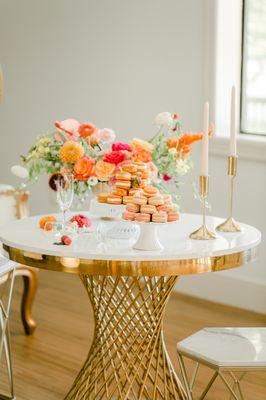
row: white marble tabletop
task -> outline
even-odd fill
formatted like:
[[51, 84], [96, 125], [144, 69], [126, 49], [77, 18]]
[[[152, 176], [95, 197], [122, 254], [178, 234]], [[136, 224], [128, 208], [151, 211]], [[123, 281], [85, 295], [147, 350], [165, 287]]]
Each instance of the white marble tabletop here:
[[177, 347], [180, 352], [188, 356], [199, 359], [216, 366], [223, 367], [262, 367], [266, 368], [266, 328], [206, 328], [178, 343]]
[[[248, 225], [242, 224], [243, 232], [237, 233], [223, 233], [217, 232], [217, 239], [209, 241], [198, 241], [189, 239], [189, 234], [201, 225], [202, 219], [200, 215], [185, 214], [181, 214], [180, 221], [172, 224], [162, 225], [159, 230], [160, 239], [165, 249], [158, 251], [142, 251], [132, 249], [132, 240], [108, 240], [103, 243], [98, 241], [95, 235], [91, 234], [85, 245], [76, 244], [72, 246], [60, 246], [54, 245], [51, 239], [44, 235], [43, 231], [39, 228], [38, 223], [40, 216], [32, 217], [12, 222], [0, 229], [0, 240], [8, 246], [25, 251], [40, 253], [46, 255], [65, 257], [72, 257], [82, 259], [105, 260], [143, 261], [164, 260], [184, 260], [202, 257], [212, 257], [237, 253], [257, 247], [261, 240], [261, 233], [255, 228]], [[207, 220], [209, 227], [214, 230], [217, 225], [223, 221], [220, 217], [208, 217]], [[99, 218], [92, 217], [86, 212], [81, 212], [92, 218], [92, 230], [95, 232], [100, 221]], [[111, 226], [116, 222], [104, 222]]]

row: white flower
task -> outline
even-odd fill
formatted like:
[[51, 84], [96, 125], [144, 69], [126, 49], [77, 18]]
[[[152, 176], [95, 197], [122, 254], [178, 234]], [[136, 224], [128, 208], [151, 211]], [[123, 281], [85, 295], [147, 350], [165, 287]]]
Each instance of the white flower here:
[[29, 175], [28, 170], [25, 168], [19, 165], [15, 165], [11, 167], [11, 172], [16, 176], [22, 179], [28, 179]]
[[175, 148], [170, 148], [168, 151], [169, 154], [173, 156], [175, 156], [177, 153], [177, 149]]
[[94, 186], [98, 184], [98, 179], [95, 177], [91, 177], [88, 179], [88, 183], [90, 186]]
[[100, 129], [93, 134], [92, 137], [101, 142], [106, 143], [111, 143], [115, 140], [116, 136], [113, 130], [112, 130], [108, 128], [104, 128]]
[[177, 159], [176, 162], [176, 170], [177, 174], [182, 175], [183, 175], [187, 174], [190, 168], [189, 164], [185, 161], [187, 160]]
[[170, 112], [163, 112], [161, 113], [160, 113], [156, 116], [155, 121], [154, 121], [156, 125], [161, 126], [168, 126], [168, 127], [172, 126], [173, 122], [173, 120]]

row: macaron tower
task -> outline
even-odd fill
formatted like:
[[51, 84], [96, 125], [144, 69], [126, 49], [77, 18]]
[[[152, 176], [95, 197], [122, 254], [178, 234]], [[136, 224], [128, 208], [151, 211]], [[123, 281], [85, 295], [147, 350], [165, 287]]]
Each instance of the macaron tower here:
[[131, 203], [134, 196], [143, 194], [143, 188], [150, 184], [150, 178], [151, 172], [147, 163], [141, 162], [134, 162], [123, 165], [121, 168], [115, 175], [115, 188], [112, 193], [101, 193], [97, 195], [97, 199], [99, 203], [106, 203], [112, 205], [116, 205], [127, 204]]
[[131, 201], [126, 205], [126, 209], [122, 216], [124, 220], [134, 221], [139, 222], [148, 223], [146, 222], [160, 223], [173, 222], [179, 220], [179, 213], [175, 210], [175, 206], [172, 202], [171, 195], [167, 194], [160, 194], [159, 190], [151, 185], [148, 185], [143, 188], [141, 193], [137, 193], [133, 195]]

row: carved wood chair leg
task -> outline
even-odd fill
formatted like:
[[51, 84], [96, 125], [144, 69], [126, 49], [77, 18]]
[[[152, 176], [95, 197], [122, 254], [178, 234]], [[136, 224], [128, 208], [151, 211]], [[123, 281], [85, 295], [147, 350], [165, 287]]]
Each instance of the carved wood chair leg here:
[[36, 293], [38, 285], [38, 271], [34, 268], [22, 266], [18, 266], [16, 270], [16, 276], [22, 276], [24, 283], [24, 289], [21, 304], [21, 316], [24, 329], [26, 335], [32, 335], [36, 328], [36, 324], [32, 316], [32, 308]]

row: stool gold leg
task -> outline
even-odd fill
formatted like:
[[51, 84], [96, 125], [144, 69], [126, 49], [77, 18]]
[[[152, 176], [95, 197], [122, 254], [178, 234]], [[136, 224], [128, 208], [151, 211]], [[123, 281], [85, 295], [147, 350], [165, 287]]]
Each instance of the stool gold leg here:
[[185, 393], [182, 385], [175, 373], [165, 347], [162, 328], [162, 324], [166, 305], [177, 280], [177, 277], [134, 277], [96, 276], [82, 275], [81, 279], [88, 293], [94, 314], [95, 324], [94, 339], [86, 361], [76, 379], [65, 400], [132, 400], [189, 400]]
[[218, 371], [215, 371], [213, 375], [205, 389], [201, 395], [199, 399], [199, 400], [203, 400], [204, 399], [211, 388], [213, 384], [218, 376]]

